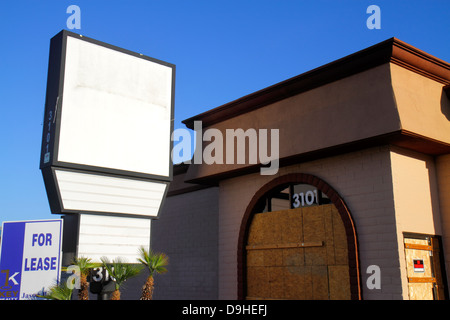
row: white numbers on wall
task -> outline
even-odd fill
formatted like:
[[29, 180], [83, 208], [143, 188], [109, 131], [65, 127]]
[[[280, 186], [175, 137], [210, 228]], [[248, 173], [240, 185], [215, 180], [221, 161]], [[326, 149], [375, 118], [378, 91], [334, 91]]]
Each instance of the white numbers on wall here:
[[98, 267], [93, 269], [91, 274], [92, 276], [92, 281], [96, 282], [107, 281], [111, 281], [109, 280], [115, 281], [115, 279], [111, 276], [109, 275], [108, 270], [102, 267]]
[[309, 190], [309, 191], [297, 193], [293, 194], [292, 198], [293, 200], [293, 208], [297, 208], [305, 206], [309, 206], [313, 204], [319, 204], [317, 190], [313, 190], [313, 191]]

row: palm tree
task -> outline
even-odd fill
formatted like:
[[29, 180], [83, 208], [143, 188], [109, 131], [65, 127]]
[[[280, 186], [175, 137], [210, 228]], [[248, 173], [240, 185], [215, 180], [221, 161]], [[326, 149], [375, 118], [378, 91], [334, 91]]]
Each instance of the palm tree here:
[[89, 300], [89, 293], [88, 289], [89, 287], [89, 283], [87, 280], [87, 276], [89, 275], [90, 269], [94, 268], [99, 267], [100, 264], [91, 262], [91, 258], [82, 257], [78, 257], [80, 258], [74, 258], [72, 264], [78, 266], [78, 267], [80, 271], [80, 288], [78, 292], [78, 299], [81, 300]]
[[101, 260], [104, 266], [115, 283], [115, 290], [111, 296], [111, 300], [120, 300], [120, 288], [124, 282], [128, 279], [137, 275], [141, 272], [142, 266], [137, 264], [133, 264], [125, 263], [120, 257], [110, 262], [106, 257], [102, 257]]
[[70, 289], [67, 285], [66, 281], [63, 281], [56, 284], [49, 288], [48, 293], [45, 295], [37, 295], [37, 297], [46, 299], [51, 300], [71, 300], [72, 294], [73, 289]]
[[154, 287], [154, 283], [153, 274], [157, 273], [161, 274], [167, 272], [166, 266], [168, 265], [168, 257], [163, 253], [155, 253], [150, 249], [148, 252], [143, 246], [139, 250], [140, 257], [138, 259], [143, 265], [147, 267], [150, 273], [143, 287], [142, 286], [142, 291], [141, 300], [152, 300], [152, 298]]

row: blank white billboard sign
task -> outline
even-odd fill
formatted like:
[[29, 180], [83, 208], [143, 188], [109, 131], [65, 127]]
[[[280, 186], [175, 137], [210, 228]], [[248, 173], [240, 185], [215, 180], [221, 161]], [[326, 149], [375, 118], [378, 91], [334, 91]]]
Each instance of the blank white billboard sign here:
[[171, 138], [173, 128], [175, 65], [63, 30], [51, 40], [43, 134], [40, 167], [42, 171], [52, 213], [105, 213], [156, 217], [166, 193], [168, 185], [172, 179]]
[[163, 176], [169, 176], [171, 122], [172, 112], [172, 68], [146, 59], [141, 58], [73, 37], [67, 37], [63, 91], [61, 98], [61, 119], [59, 137], [58, 161]]

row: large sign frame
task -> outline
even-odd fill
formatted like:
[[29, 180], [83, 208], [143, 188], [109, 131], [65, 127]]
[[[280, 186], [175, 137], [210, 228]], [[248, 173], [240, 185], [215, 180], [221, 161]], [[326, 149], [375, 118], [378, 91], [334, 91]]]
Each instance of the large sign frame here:
[[[86, 213], [126, 215], [152, 218], [157, 217], [173, 176], [171, 153], [173, 142], [171, 138], [173, 129], [175, 77], [175, 65], [64, 30], [51, 39], [40, 164], [52, 214], [73, 213]], [[79, 184], [75, 186], [72, 178], [77, 174], [80, 178]], [[121, 208], [117, 205], [111, 205], [118, 199], [123, 201]], [[101, 199], [97, 201], [92, 194], [101, 194]], [[137, 185], [138, 197], [131, 191]], [[116, 189], [108, 188], [111, 180]], [[98, 189], [93, 187], [100, 180]]]

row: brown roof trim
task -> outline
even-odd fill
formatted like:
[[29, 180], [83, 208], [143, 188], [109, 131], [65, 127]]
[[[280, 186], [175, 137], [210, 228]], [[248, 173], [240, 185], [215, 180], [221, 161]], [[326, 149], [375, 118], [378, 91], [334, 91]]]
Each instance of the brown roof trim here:
[[[359, 150], [386, 145], [392, 145], [413, 151], [435, 156], [446, 154], [450, 154], [450, 145], [406, 130], [397, 131], [352, 142], [310, 152], [279, 159], [279, 166], [283, 167], [296, 164], [339, 155]], [[261, 165], [256, 164], [233, 170], [198, 178], [191, 178], [187, 174], [185, 182], [195, 184], [202, 184], [212, 186], [217, 186], [220, 180], [227, 179], [243, 175], [256, 173], [260, 171]]]
[[[181, 187], [177, 184], [172, 183], [171, 181], [166, 197], [170, 197], [187, 193], [189, 193], [201, 190], [208, 188], [214, 187], [216, 185], [206, 184], [186, 184]], [[174, 164], [173, 167], [173, 173], [174, 177], [179, 175], [183, 175], [187, 172], [190, 165], [186, 163], [182, 162], [183, 163]]]
[[202, 121], [204, 128], [275, 102], [332, 82], [389, 62], [393, 63], [447, 85], [450, 85], [450, 64], [395, 38], [391, 38], [375, 45], [330, 63], [243, 97], [218, 107], [182, 121], [188, 128], [193, 129], [193, 121]]
[[189, 193], [205, 189], [210, 188], [215, 186], [206, 185], [202, 185], [198, 184], [189, 187], [181, 188], [183, 189], [171, 190], [168, 191], [166, 197], [170, 197], [183, 194]]
[[392, 58], [390, 62], [398, 65], [417, 73], [446, 85], [450, 84], [450, 64], [447, 62], [431, 55], [406, 43], [395, 38], [394, 38]]

